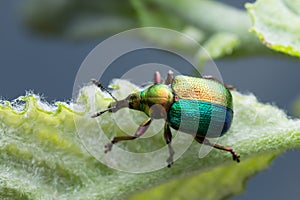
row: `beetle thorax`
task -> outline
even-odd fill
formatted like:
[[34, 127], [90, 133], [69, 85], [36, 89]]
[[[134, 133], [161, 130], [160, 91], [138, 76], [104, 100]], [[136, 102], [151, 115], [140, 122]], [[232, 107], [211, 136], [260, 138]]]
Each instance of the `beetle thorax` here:
[[162, 84], [156, 84], [152, 86], [151, 86], [145, 90], [135, 94], [133, 94], [139, 97], [136, 103], [132, 103], [132, 109], [139, 110], [143, 112], [152, 118], [166, 118], [167, 114], [168, 111], [173, 102], [173, 94], [171, 89], [169, 86]]

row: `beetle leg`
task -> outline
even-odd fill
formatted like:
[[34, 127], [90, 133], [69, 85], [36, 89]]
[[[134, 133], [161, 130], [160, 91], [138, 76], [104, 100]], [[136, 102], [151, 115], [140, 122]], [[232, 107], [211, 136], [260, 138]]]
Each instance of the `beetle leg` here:
[[171, 70], [169, 70], [167, 77], [165, 81], [165, 84], [168, 85], [172, 83], [173, 77], [173, 71]]
[[211, 144], [209, 140], [202, 137], [197, 136], [196, 135], [195, 140], [198, 142], [202, 144], [204, 144], [215, 148], [218, 149], [230, 152], [232, 154], [234, 162], [235, 161], [240, 162], [240, 155], [236, 153], [232, 147], [226, 147], [216, 144]]
[[228, 89], [230, 90], [234, 90], [236, 88], [232, 85], [227, 85], [223, 83], [214, 77], [210, 75], [206, 75], [201, 78], [213, 80], [223, 85]]
[[168, 146], [169, 152], [169, 158], [167, 159], [168, 167], [172, 167], [171, 166], [173, 163], [173, 159], [174, 151], [171, 145], [172, 137], [171, 131], [169, 126], [167, 122], [166, 121], [164, 128], [164, 137], [166, 142]]
[[105, 145], [105, 153], [106, 153], [111, 150], [111, 149], [113, 145], [114, 144], [120, 141], [127, 140], [133, 140], [139, 137], [145, 133], [149, 126], [152, 120], [150, 119], [152, 118], [149, 118], [141, 124], [134, 135], [132, 136], [122, 136], [114, 137], [111, 141], [111, 142]]
[[156, 70], [154, 77], [154, 84], [161, 84], [161, 76], [159, 72], [157, 71]]

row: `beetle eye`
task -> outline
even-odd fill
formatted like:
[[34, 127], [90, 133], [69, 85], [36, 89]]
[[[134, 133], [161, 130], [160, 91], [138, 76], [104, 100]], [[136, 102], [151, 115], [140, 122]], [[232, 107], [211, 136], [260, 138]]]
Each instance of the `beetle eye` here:
[[129, 103], [130, 101], [130, 103], [135, 102], [137, 98], [135, 94], [131, 94], [133, 95], [130, 95]]
[[129, 107], [132, 108], [136, 108], [137, 106], [138, 104], [139, 106], [140, 100], [140, 96], [137, 94], [131, 94], [129, 97]]

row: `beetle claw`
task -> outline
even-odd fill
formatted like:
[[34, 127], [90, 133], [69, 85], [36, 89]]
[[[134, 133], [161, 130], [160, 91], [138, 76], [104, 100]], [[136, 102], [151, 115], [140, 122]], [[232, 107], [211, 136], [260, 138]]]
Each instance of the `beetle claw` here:
[[169, 162], [171, 163], [168, 163], [167, 167], [170, 168], [171, 168], [171, 165], [173, 165], [173, 162]]
[[233, 150], [231, 151], [233, 158], [233, 160], [238, 162], [239, 164], [240, 160], [240, 155], [238, 154]]
[[110, 151], [111, 151], [113, 144], [114, 143], [109, 143], [105, 145], [105, 149], [104, 153], [106, 153]]
[[173, 163], [173, 156], [170, 156], [167, 160], [168, 165], [167, 166], [169, 169]]

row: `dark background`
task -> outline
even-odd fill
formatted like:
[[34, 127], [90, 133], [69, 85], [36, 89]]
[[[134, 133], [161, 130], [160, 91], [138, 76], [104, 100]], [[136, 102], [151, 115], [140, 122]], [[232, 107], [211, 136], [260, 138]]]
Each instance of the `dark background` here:
[[[52, 102], [57, 100], [62, 101], [71, 99], [74, 80], [81, 63], [87, 55], [101, 40], [78, 42], [67, 41], [62, 39], [46, 37], [30, 33], [21, 22], [22, 16], [20, 11], [21, 1], [13, 0], [3, 0], [0, 5], [0, 21], [1, 25], [0, 34], [0, 59], [1, 63], [0, 82], [0, 95], [2, 99], [12, 100], [30, 90], [42, 95], [47, 101]], [[235, 85], [239, 91], [245, 93], [250, 92], [255, 94], [260, 101], [272, 103], [285, 110], [292, 116], [291, 105], [300, 94], [299, 86], [300, 64], [300, 59], [291, 57], [278, 55], [278, 57], [254, 57], [228, 60], [224, 59], [216, 61], [225, 83], [229, 83]], [[262, 199], [299, 199], [300, 193], [299, 189], [300, 181], [300, 170], [299, 150], [290, 151], [276, 158], [269, 168], [250, 179], [246, 185], [246, 191], [241, 195], [231, 198], [231, 200]], [[243, 9], [245, 1], [236, 1], [225, 2]], [[104, 82], [118, 77], [118, 73], [116, 72], [107, 73]], [[132, 64], [121, 62], [124, 66], [129, 66]], [[152, 58], [158, 55], [154, 53], [149, 56]], [[173, 62], [174, 65], [179, 62], [176, 59]], [[171, 60], [169, 64], [173, 64]], [[114, 64], [118, 65], [118, 61]]]

